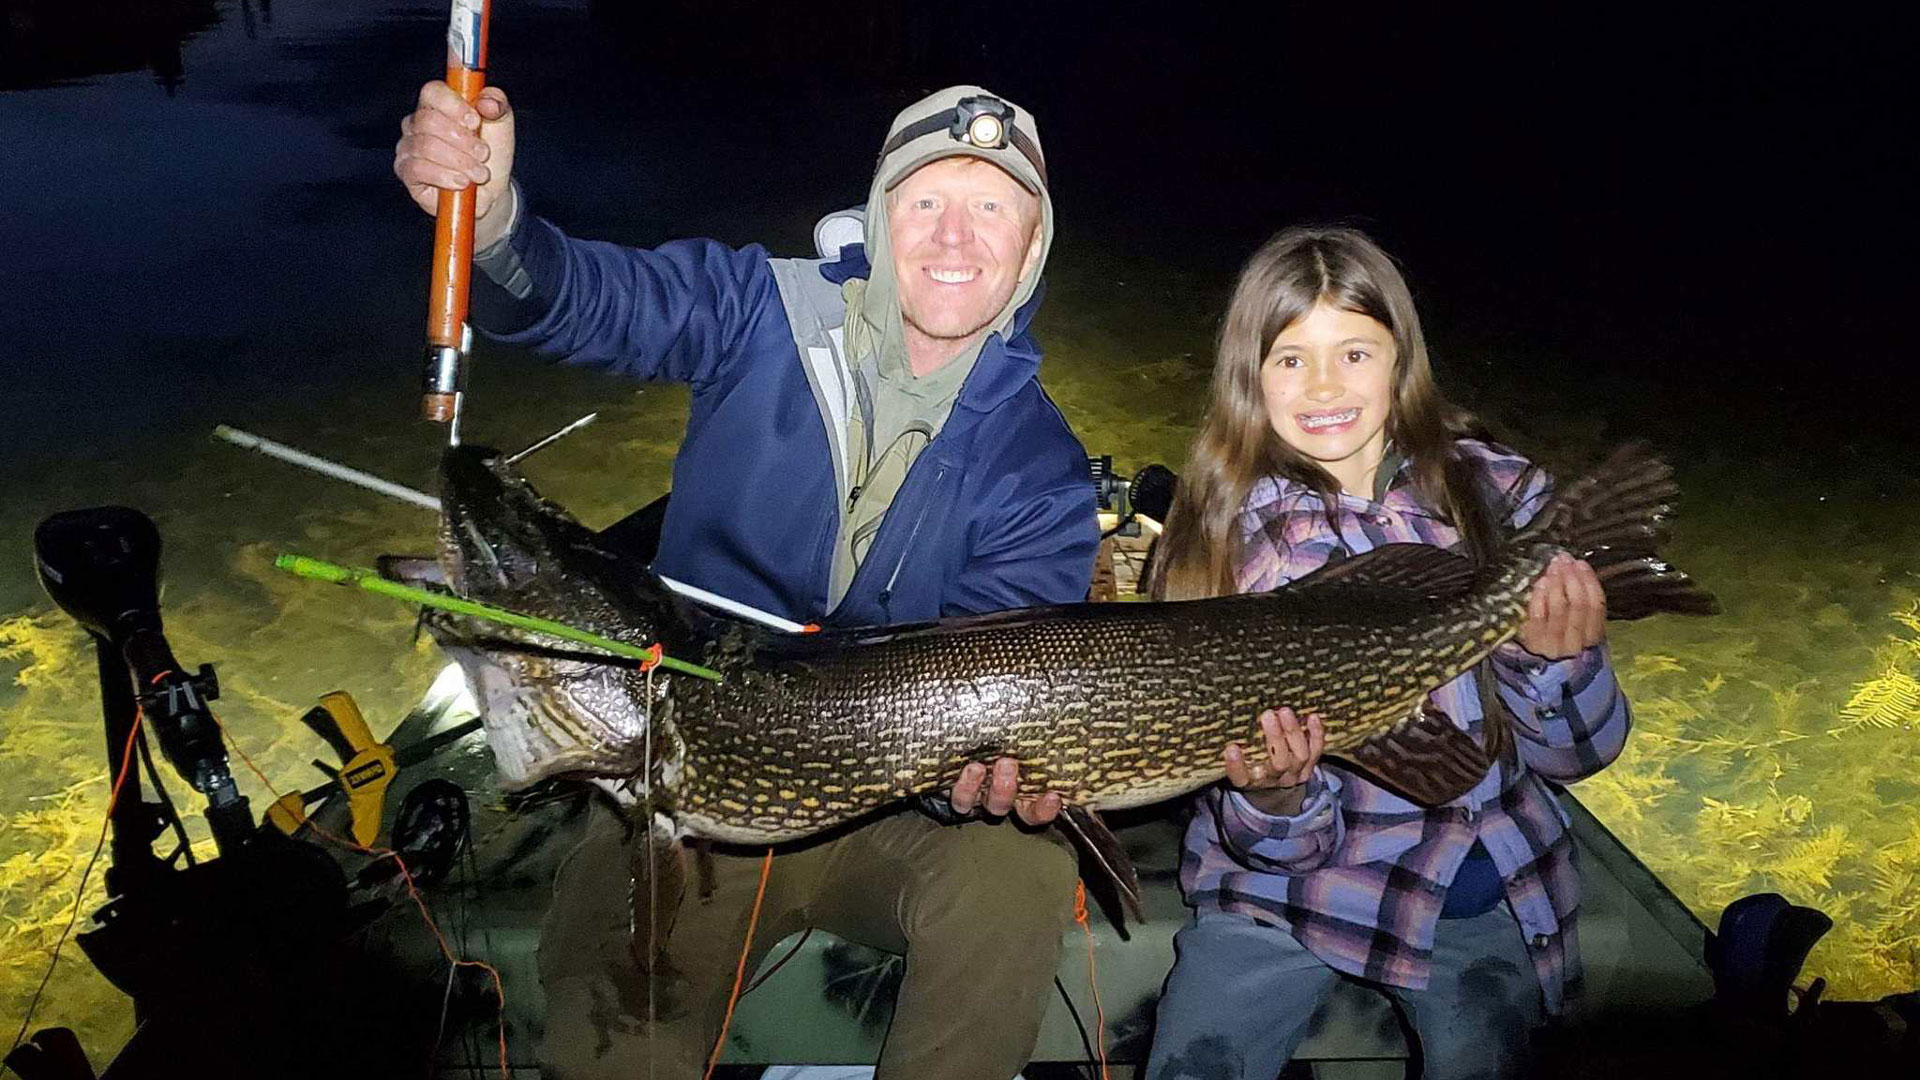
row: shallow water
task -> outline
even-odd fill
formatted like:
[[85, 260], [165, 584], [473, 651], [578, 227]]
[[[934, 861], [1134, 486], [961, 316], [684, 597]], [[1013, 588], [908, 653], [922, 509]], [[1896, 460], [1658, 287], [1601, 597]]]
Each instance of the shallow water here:
[[[438, 433], [412, 419], [429, 230], [387, 171], [396, 120], [436, 61], [444, 2], [361, 8], [283, 1], [218, 7], [219, 21], [184, 41], [176, 75], [76, 73], [77, 83], [0, 93], [0, 230], [12, 254], [0, 263], [0, 329], [9, 386], [0, 569], [0, 1016], [19, 1017], [73, 908], [73, 890], [98, 832], [106, 790], [92, 660], [83, 635], [39, 593], [25, 549], [34, 522], [56, 510], [119, 501], [152, 514], [165, 537], [165, 617], [180, 659], [219, 665], [228, 735], [279, 790], [312, 784], [318, 744], [295, 719], [321, 692], [349, 689], [379, 732], [396, 722], [441, 665], [397, 604], [288, 578], [269, 566], [285, 550], [353, 564], [430, 546], [429, 515], [209, 440], [212, 425], [227, 422], [417, 487], [430, 487]], [[1722, 336], [1707, 315], [1732, 303], [1613, 319], [1604, 263], [1580, 274], [1568, 239], [1549, 267], [1578, 285], [1551, 289], [1488, 254], [1502, 246], [1453, 221], [1500, 202], [1426, 206], [1390, 185], [1290, 179], [1287, 206], [1155, 189], [1135, 147], [1105, 148], [1087, 124], [1062, 123], [1049, 145], [1062, 167], [1061, 230], [1040, 325], [1049, 388], [1090, 449], [1127, 468], [1181, 459], [1205, 393], [1209, 337], [1235, 262], [1292, 213], [1361, 214], [1408, 256], [1447, 385], [1518, 445], [1565, 472], [1626, 437], [1650, 437], [1676, 460], [1687, 495], [1671, 555], [1723, 598], [1725, 616], [1615, 627], [1614, 654], [1640, 723], [1624, 760], [1577, 791], [1705, 920], [1737, 895], [1771, 889], [1828, 911], [1838, 925], [1807, 965], [1846, 997], [1911, 989], [1920, 977], [1920, 622], [1920, 496], [1902, 413], [1912, 377], [1873, 394], [1753, 360], [1760, 327]], [[520, 4], [496, 26], [496, 78], [511, 83], [527, 140], [521, 170], [543, 209], [578, 232], [640, 242], [694, 234], [800, 252], [816, 213], [860, 199], [872, 135], [919, 84], [903, 76], [851, 88], [810, 80], [788, 94], [721, 96], [680, 69], [611, 86], [601, 64], [636, 30], [561, 4]], [[592, 409], [601, 421], [530, 462], [535, 481], [598, 526], [662, 492], [686, 407], [683, 391], [611, 382], [482, 347], [473, 376], [471, 437], [516, 447]], [[75, 1025], [99, 1061], [130, 1032], [130, 1011], [69, 943], [33, 1023]], [[1063, 74], [1025, 76], [1001, 53], [978, 60], [1056, 104], [1079, 101]], [[1702, 341], [1736, 352], [1720, 377], [1689, 363]], [[1590, 238], [1572, 210], [1539, 211], [1566, 235]], [[237, 762], [256, 810], [273, 796]], [[1619, 237], [1594, 249], [1611, 258], [1634, 245]], [[102, 899], [96, 871], [81, 917]]]

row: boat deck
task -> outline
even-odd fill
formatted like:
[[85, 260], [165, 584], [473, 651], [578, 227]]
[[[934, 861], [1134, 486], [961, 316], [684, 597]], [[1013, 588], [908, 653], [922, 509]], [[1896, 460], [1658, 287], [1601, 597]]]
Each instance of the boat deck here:
[[[535, 961], [538, 930], [559, 858], [571, 847], [585, 820], [584, 797], [561, 797], [511, 809], [493, 782], [490, 754], [477, 734], [445, 750], [432, 764], [401, 772], [388, 796], [390, 814], [413, 784], [432, 776], [450, 777], [469, 793], [473, 842], [461, 868], [425, 897], [454, 950], [498, 969], [505, 989], [505, 1036], [513, 1071], [533, 1076], [544, 1007]], [[1071, 930], [1034, 1061], [1061, 1062], [1140, 1062], [1147, 1046], [1154, 1003], [1172, 959], [1172, 936], [1186, 918], [1175, 878], [1180, 827], [1168, 808], [1113, 822], [1140, 871], [1147, 919], [1124, 941], [1098, 912], [1091, 919], [1092, 963], [1085, 932]], [[1564, 797], [1579, 848], [1584, 888], [1581, 930], [1588, 984], [1580, 1017], [1605, 1023], [1619, 1017], [1680, 1015], [1705, 1001], [1713, 988], [1702, 959], [1706, 928], [1570, 795]], [[899, 959], [819, 933], [772, 948], [766, 964], [779, 970], [740, 1001], [724, 1061], [735, 1064], [872, 1062], [886, 1030]], [[1319, 1014], [1299, 1055], [1322, 1077], [1400, 1076], [1406, 1071], [1407, 1043], [1389, 999], [1356, 984], [1344, 983]], [[396, 974], [434, 990], [424, 996], [440, 1002], [447, 969], [415, 908], [402, 903], [369, 928], [367, 948], [390, 954]], [[490, 1021], [450, 1022], [435, 1052], [442, 1075], [497, 1075], [496, 1029]], [[426, 734], [424, 724], [394, 733], [396, 746]], [[1090, 969], [1098, 974], [1098, 1002], [1089, 979]], [[1096, 1016], [1104, 1018], [1095, 1044]]]

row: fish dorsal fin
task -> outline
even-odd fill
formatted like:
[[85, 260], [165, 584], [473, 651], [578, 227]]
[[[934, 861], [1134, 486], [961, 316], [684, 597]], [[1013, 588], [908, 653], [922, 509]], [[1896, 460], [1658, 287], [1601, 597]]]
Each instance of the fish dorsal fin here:
[[1485, 777], [1491, 765], [1485, 752], [1466, 732], [1457, 727], [1447, 715], [1423, 702], [1420, 712], [1400, 726], [1379, 734], [1344, 754], [1383, 786], [1415, 803], [1429, 807], [1442, 805], [1469, 792]]
[[1413, 543], [1395, 543], [1381, 546], [1366, 552], [1330, 563], [1280, 588], [1294, 593], [1340, 588], [1356, 590], [1386, 590], [1414, 597], [1445, 599], [1460, 596], [1469, 591], [1475, 579], [1475, 569], [1471, 561], [1465, 557], [1432, 545]]

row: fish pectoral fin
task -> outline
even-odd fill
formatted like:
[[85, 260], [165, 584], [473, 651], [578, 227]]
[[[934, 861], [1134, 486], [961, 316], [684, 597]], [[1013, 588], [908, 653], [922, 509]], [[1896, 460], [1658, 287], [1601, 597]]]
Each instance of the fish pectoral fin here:
[[1483, 749], [1445, 714], [1423, 702], [1419, 712], [1398, 727], [1373, 737], [1344, 755], [1383, 786], [1418, 804], [1429, 807], [1445, 804], [1473, 789], [1487, 773], [1491, 765]]
[[1465, 595], [1471, 589], [1475, 575], [1474, 565], [1468, 558], [1441, 548], [1425, 544], [1397, 543], [1379, 546], [1363, 553], [1333, 562], [1275, 591], [1310, 592], [1324, 589], [1387, 590], [1398, 594], [1443, 599]]
[[1130, 857], [1097, 812], [1074, 804], [1066, 804], [1058, 820], [1073, 838], [1081, 854], [1105, 872], [1098, 879], [1113, 884], [1118, 903], [1102, 889], [1093, 890], [1123, 940], [1130, 940], [1121, 906], [1139, 922], [1145, 921], [1137, 873]]
[[687, 843], [691, 850], [691, 860], [697, 885], [697, 897], [703, 903], [710, 902], [716, 891], [717, 885], [717, 873], [712, 851], [712, 842], [704, 838], [692, 838]]
[[1482, 708], [1482, 735], [1483, 755], [1490, 764], [1503, 760], [1514, 746], [1512, 726], [1516, 719], [1510, 707], [1498, 691], [1498, 677], [1493, 669], [1491, 659], [1484, 659], [1475, 667], [1475, 679]]
[[654, 963], [664, 956], [688, 881], [689, 854], [663, 815], [653, 814], [648, 822], [634, 822], [635, 833], [646, 830], [646, 835], [633, 835], [629, 842], [632, 931], [631, 947], [635, 962], [643, 972], [651, 971]]

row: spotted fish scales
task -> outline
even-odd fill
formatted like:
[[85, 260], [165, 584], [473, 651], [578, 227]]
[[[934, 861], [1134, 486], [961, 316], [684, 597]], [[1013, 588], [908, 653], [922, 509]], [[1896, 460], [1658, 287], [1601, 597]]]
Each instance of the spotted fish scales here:
[[642, 568], [620, 559], [489, 450], [458, 447], [443, 464], [443, 579], [466, 596], [701, 660], [724, 675], [720, 681], [646, 675], [542, 636], [431, 614], [426, 625], [482, 688], [483, 716], [506, 782], [516, 786], [561, 773], [622, 779], [690, 833], [732, 843], [776, 843], [819, 833], [913, 795], [947, 789], [967, 762], [1018, 758], [1023, 792], [1056, 791], [1075, 813], [1146, 805], [1218, 780], [1228, 742], [1258, 742], [1257, 712], [1280, 703], [1324, 717], [1327, 750], [1417, 800], [1431, 804], [1458, 796], [1485, 774], [1488, 750], [1428, 705], [1428, 696], [1518, 633], [1530, 588], [1554, 555], [1567, 550], [1593, 561], [1606, 586], [1612, 617], [1713, 611], [1713, 599], [1656, 555], [1676, 488], [1664, 463], [1630, 447], [1563, 493], [1485, 567], [1428, 545], [1392, 545], [1343, 561], [1269, 593], [1160, 604], [1083, 604], [1035, 608], [900, 627], [783, 635], [689, 611]]

